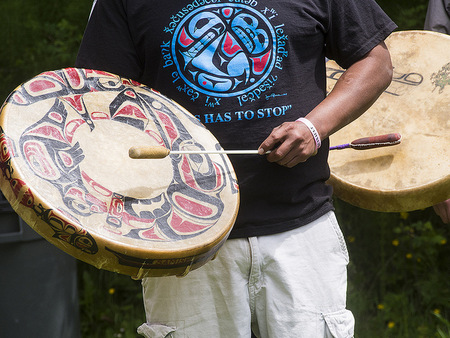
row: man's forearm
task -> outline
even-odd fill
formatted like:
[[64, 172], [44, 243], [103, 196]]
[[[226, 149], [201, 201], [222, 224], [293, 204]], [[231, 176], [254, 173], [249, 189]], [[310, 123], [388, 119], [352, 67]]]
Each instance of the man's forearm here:
[[392, 79], [393, 70], [390, 55], [385, 44], [381, 42], [363, 58], [352, 65], [344, 72], [327, 98], [308, 114], [307, 118], [314, 124], [322, 140], [326, 138], [338, 130], [354, 120], [364, 113], [376, 100], [380, 95], [389, 85]]

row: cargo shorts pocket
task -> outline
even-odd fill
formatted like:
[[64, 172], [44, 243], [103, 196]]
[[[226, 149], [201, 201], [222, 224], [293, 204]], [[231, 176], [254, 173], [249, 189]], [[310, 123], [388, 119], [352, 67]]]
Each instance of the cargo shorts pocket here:
[[333, 338], [350, 338], [354, 337], [354, 325], [355, 323], [353, 315], [350, 310], [341, 310], [341, 311], [325, 314], [323, 316], [324, 319], [329, 332], [328, 332], [326, 337]]
[[349, 263], [349, 255], [347, 247], [344, 236], [340, 227], [337, 221], [336, 217], [334, 213], [330, 213], [329, 216], [330, 222], [333, 228], [339, 243], [340, 249], [346, 260], [347, 264]]
[[138, 327], [137, 332], [139, 334], [145, 337], [146, 338], [170, 338], [172, 333], [174, 333], [176, 329], [172, 327], [166, 325], [160, 324], [151, 324], [145, 323]]

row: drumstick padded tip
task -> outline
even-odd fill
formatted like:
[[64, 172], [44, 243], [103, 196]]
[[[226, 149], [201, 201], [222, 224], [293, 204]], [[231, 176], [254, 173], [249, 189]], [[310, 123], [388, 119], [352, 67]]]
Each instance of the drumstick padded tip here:
[[359, 150], [375, 148], [380, 147], [390, 146], [398, 144], [401, 142], [402, 136], [398, 133], [393, 133], [389, 134], [370, 137], [360, 138], [355, 140], [350, 143], [351, 148]]
[[170, 152], [170, 150], [164, 147], [160, 146], [150, 146], [146, 147], [133, 147], [129, 149], [129, 157], [135, 159], [160, 159], [164, 158], [168, 156]]
[[333, 150], [339, 150], [346, 149], [350, 148], [358, 150], [362, 150], [395, 145], [401, 143], [402, 136], [398, 133], [390, 133], [390, 134], [361, 138], [354, 140], [350, 143], [333, 146], [328, 149]]

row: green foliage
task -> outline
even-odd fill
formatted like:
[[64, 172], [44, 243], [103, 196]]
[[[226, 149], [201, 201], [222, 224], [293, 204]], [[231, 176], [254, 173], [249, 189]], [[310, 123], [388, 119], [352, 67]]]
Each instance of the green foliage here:
[[428, 0], [398, 0], [394, 1], [390, 0], [378, 0], [376, 1], [398, 26], [400, 30], [419, 30], [423, 29], [424, 25], [426, 12], [428, 4]]
[[73, 66], [78, 48], [86, 25], [92, 1], [88, 0], [71, 1], [67, 0], [48, 0], [44, 2], [27, 0], [0, 1], [0, 21], [2, 25], [0, 32], [0, 41], [2, 41], [2, 48], [0, 48], [0, 99], [2, 103], [11, 91], [23, 82], [44, 71]]
[[437, 335], [435, 335], [439, 338], [450, 338], [450, 321], [442, 317], [439, 313], [435, 313], [435, 315], [441, 323], [443, 325], [439, 325], [437, 329]]
[[337, 215], [347, 239], [351, 262], [349, 269], [349, 307], [355, 314], [357, 326], [357, 337], [405, 337], [420, 338], [439, 337], [439, 331], [443, 334], [449, 330], [447, 325], [450, 314], [450, 287], [449, 270], [450, 262], [449, 229], [438, 218], [431, 209], [409, 213], [380, 213], [363, 210], [351, 206], [341, 201], [337, 201]]
[[82, 337], [97, 337], [130, 338], [140, 337], [136, 332], [137, 327], [141, 325], [145, 320], [141, 288], [140, 282], [132, 279], [130, 277], [98, 269], [81, 262], [79, 264], [79, 296]]

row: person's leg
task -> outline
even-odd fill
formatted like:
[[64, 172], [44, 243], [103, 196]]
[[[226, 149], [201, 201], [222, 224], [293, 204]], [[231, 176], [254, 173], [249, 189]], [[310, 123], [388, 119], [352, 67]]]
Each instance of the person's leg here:
[[327, 337], [352, 337], [354, 329], [354, 319], [350, 311], [346, 310], [346, 295], [348, 254], [342, 233], [335, 218], [334, 213], [330, 212], [316, 221], [306, 226], [290, 231], [276, 235], [251, 238], [250, 241], [253, 251], [258, 251], [261, 258], [261, 284], [259, 289], [254, 291], [258, 294], [255, 306], [259, 330], [256, 335], [263, 338], [272, 337], [294, 338]]
[[147, 337], [157, 338], [168, 337], [183, 337], [208, 338], [215, 337], [246, 338], [250, 337], [250, 326], [251, 316], [248, 301], [248, 280], [250, 264], [248, 239], [233, 239], [226, 242], [215, 259], [199, 269], [190, 272], [187, 276], [180, 278], [176, 276], [148, 278], [142, 280], [144, 301], [147, 322], [140, 327], [138, 332]]

